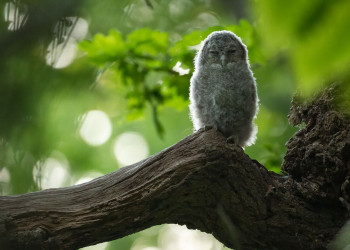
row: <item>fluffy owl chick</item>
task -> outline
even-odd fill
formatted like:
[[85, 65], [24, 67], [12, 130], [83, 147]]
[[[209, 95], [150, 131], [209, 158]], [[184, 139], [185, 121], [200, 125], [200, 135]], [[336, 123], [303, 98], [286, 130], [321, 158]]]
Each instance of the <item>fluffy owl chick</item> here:
[[231, 32], [227, 31], [217, 31], [210, 34], [204, 41], [203, 46], [195, 57], [195, 70], [191, 79], [190, 92], [190, 111], [195, 130], [208, 126], [213, 127], [242, 147], [251, 145], [255, 142], [257, 129], [254, 123], [254, 119], [258, 110], [258, 101], [256, 83], [249, 65], [246, 46], [242, 43], [241, 39]]

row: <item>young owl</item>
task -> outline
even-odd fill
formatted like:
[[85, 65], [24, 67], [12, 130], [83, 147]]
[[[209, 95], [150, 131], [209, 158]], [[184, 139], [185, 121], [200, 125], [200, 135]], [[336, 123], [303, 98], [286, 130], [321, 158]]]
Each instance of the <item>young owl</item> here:
[[217, 31], [210, 34], [205, 40], [202, 48], [195, 57], [195, 70], [191, 79], [190, 92], [190, 111], [195, 130], [205, 127], [213, 127], [242, 147], [251, 145], [255, 142], [257, 129], [254, 123], [254, 119], [258, 110], [258, 100], [256, 83], [249, 65], [246, 46], [242, 43], [241, 39], [231, 32], [227, 31]]

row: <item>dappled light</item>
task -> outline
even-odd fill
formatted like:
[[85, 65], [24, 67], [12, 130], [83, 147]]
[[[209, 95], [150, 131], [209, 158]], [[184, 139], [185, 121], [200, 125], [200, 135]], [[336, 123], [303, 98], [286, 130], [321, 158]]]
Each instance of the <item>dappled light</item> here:
[[77, 48], [77, 44], [75, 40], [69, 37], [63, 42], [62, 43], [58, 43], [56, 38], [50, 45], [49, 44], [48, 51], [46, 58], [47, 64], [51, 65], [53, 67], [58, 69], [67, 67], [69, 65], [73, 62], [76, 56], [78, 51]]
[[78, 17], [66, 17], [58, 22], [55, 26], [53, 31], [56, 37], [53, 40], [49, 45], [47, 49], [46, 60], [47, 64], [52, 66], [54, 68], [59, 69], [64, 68], [68, 66], [73, 62], [77, 55], [78, 51], [77, 42], [85, 38], [88, 32], [88, 24], [86, 20], [82, 18]]
[[159, 242], [161, 249], [166, 250], [179, 250], [177, 249], [186, 250], [218, 250], [222, 248], [222, 244], [218, 244], [213, 236], [196, 230], [190, 230], [185, 227], [187, 226], [171, 225], [166, 225], [161, 232], [159, 238]]
[[11, 1], [13, 2], [8, 2], [5, 4], [4, 11], [4, 18], [6, 23], [8, 23], [8, 30], [13, 31], [17, 30], [24, 26], [28, 18], [27, 11], [27, 6], [19, 1]]
[[191, 230], [184, 226], [172, 224], [161, 226], [160, 232], [157, 238], [156, 245], [151, 245], [148, 237], [155, 236], [152, 234], [157, 232], [157, 227], [150, 228], [150, 229], [141, 233], [142, 236], [136, 239], [130, 249], [131, 250], [220, 250], [227, 249], [212, 236], [206, 233], [201, 232], [197, 230]]
[[0, 171], [0, 194], [5, 195], [8, 193], [9, 189], [10, 177], [10, 173], [6, 167], [3, 167]]
[[88, 144], [92, 146], [98, 146], [104, 144], [110, 137], [112, 133], [112, 125], [110, 120], [108, 116], [105, 112], [98, 110], [92, 110], [84, 114], [82, 118], [82, 123], [80, 128], [79, 133], [82, 139]]
[[88, 172], [78, 179], [74, 184], [75, 185], [77, 185], [85, 183], [90, 181], [103, 175], [102, 173], [94, 171], [89, 171], [91, 172]]
[[113, 149], [114, 155], [119, 163], [123, 166], [129, 165], [137, 162], [146, 158], [149, 154], [149, 149], [148, 145], [146, 141], [142, 135], [136, 132], [125, 132], [117, 137], [114, 143]]
[[184, 75], [189, 74], [190, 70], [191, 69], [185, 69], [181, 67], [181, 62], [177, 62], [175, 66], [172, 68], [175, 72], [179, 73], [180, 76]]
[[198, 29], [204, 28], [204, 27], [220, 25], [220, 23], [218, 20], [212, 13], [205, 12], [198, 15], [195, 22], [194, 23]]
[[37, 183], [42, 189], [57, 188], [69, 185], [70, 184], [69, 173], [70, 172], [69, 168], [69, 164], [65, 156], [61, 153], [56, 151], [52, 153], [52, 157], [50, 157], [42, 161], [37, 162], [33, 169], [33, 175]]
[[[69, 21], [73, 24], [73, 25], [72, 29], [71, 29], [69, 37], [73, 38], [77, 41], [79, 41], [83, 39], [87, 36], [88, 32], [89, 25], [87, 21], [83, 18], [79, 17], [69, 17], [65, 19]], [[58, 29], [58, 27], [55, 28]]]
[[138, 23], [142, 22], [147, 23], [151, 22], [154, 18], [154, 13], [148, 6], [144, 4], [144, 1], [140, 0], [136, 0], [130, 5], [125, 10], [129, 17], [133, 22], [138, 22]]
[[83, 248], [80, 249], [82, 250], [103, 250], [107, 249], [108, 243], [106, 242], [104, 243], [102, 243], [98, 244]]
[[149, 246], [139, 245], [135, 244], [131, 249], [132, 250], [161, 250], [163, 249], [153, 246]]

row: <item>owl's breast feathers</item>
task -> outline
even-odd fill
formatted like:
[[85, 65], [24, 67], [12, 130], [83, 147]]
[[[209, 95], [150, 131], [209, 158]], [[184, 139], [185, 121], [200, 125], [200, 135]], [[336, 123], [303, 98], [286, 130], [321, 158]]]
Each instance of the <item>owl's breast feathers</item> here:
[[233, 70], [226, 70], [222, 69], [210, 70], [203, 68], [199, 73], [198, 71], [197, 84], [198, 84], [197, 88], [206, 93], [214, 99], [216, 104], [222, 106], [224, 109], [224, 106], [239, 106], [247, 104], [247, 102], [256, 102], [256, 92], [255, 81], [249, 69], [243, 70], [241, 69], [237, 71]]

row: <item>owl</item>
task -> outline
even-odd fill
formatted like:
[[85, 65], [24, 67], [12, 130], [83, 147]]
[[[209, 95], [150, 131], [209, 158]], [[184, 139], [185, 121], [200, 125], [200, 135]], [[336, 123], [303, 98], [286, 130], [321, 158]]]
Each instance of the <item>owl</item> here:
[[248, 61], [247, 48], [242, 42], [240, 38], [230, 31], [217, 31], [212, 33], [204, 40], [202, 48], [198, 52], [195, 58], [195, 70], [191, 78], [190, 85], [190, 112], [195, 131], [205, 127], [212, 127], [218, 130], [226, 137], [235, 143], [242, 147], [249, 146], [255, 142], [257, 129], [254, 122], [258, 109], [258, 100], [256, 82], [252, 72]]

